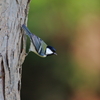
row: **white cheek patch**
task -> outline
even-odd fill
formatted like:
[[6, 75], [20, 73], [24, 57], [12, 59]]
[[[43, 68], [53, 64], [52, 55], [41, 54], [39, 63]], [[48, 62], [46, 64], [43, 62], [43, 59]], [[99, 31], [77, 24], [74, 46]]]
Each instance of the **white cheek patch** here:
[[53, 53], [48, 47], [46, 50], [46, 54], [52, 54]]

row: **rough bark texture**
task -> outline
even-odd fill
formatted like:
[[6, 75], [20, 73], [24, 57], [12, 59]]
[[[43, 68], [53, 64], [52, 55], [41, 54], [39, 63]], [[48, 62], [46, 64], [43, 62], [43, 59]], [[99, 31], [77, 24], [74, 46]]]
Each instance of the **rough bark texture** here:
[[20, 100], [20, 94], [21, 84], [21, 80], [22, 64], [25, 58], [25, 51], [26, 45], [25, 41], [25, 36], [21, 28], [22, 24], [26, 23], [27, 12], [29, 1], [30, 0], [0, 0], [0, 100]]

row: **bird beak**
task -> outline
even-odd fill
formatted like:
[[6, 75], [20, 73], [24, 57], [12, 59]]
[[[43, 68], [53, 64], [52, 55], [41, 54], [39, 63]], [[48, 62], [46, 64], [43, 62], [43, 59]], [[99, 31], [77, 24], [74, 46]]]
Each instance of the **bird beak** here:
[[54, 53], [54, 55], [57, 55], [57, 53]]

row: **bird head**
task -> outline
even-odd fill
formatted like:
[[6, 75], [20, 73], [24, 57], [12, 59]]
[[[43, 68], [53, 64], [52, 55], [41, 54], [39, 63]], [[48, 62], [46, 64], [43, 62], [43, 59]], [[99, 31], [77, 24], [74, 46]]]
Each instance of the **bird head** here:
[[55, 48], [51, 46], [47, 46], [46, 51], [46, 55], [48, 56], [53, 55], [57, 55]]

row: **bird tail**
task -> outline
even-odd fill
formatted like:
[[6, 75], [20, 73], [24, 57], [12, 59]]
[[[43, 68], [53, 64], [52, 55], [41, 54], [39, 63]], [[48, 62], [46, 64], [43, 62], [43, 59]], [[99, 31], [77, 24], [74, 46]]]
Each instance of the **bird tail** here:
[[22, 27], [23, 29], [29, 37], [30, 37], [32, 33], [31, 33], [27, 27], [23, 24]]

